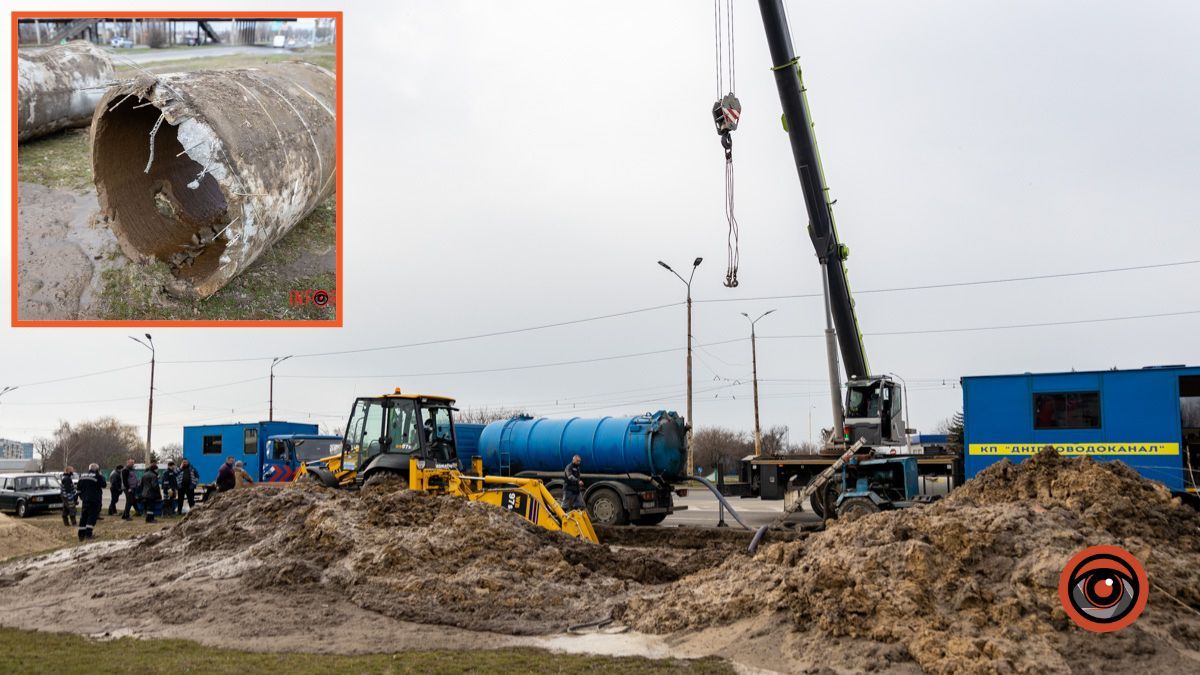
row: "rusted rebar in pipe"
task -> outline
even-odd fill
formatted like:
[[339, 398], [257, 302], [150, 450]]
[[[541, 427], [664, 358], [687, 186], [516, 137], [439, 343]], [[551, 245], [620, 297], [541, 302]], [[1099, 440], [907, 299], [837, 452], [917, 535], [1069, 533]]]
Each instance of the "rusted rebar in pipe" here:
[[125, 254], [134, 260], [157, 259], [167, 264], [174, 278], [168, 290], [182, 297], [206, 298], [220, 289], [334, 192], [336, 169], [336, 76], [324, 69], [308, 63], [293, 62], [246, 69], [155, 75], [143, 73], [109, 90], [94, 114], [91, 161], [100, 204]]
[[76, 41], [54, 47], [18, 50], [18, 80], [17, 97], [18, 141], [22, 142], [66, 128], [88, 126], [106, 87], [113, 81], [113, 67], [110, 57], [100, 49], [85, 41]]

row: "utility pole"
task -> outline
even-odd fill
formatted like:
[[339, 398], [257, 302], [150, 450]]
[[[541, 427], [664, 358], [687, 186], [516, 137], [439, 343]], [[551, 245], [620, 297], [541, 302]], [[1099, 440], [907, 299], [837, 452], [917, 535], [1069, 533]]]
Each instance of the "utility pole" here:
[[275, 357], [272, 362], [270, 368], [269, 401], [269, 421], [273, 421], [273, 393], [274, 371], [274, 367], [278, 364], [288, 359], [292, 358], [292, 354], [284, 357]]
[[145, 334], [146, 342], [130, 335], [130, 339], [145, 347], [151, 351], [150, 387], [148, 409], [148, 416], [146, 440], [146, 446], [144, 454], [144, 463], [148, 466], [151, 462], [153, 406], [154, 377], [155, 371], [155, 350], [150, 333]]
[[696, 270], [702, 261], [702, 257], [695, 257], [692, 270], [687, 281], [666, 263], [659, 259], [658, 264], [673, 274], [683, 282], [687, 289], [687, 354], [686, 365], [687, 395], [686, 404], [687, 426], [686, 437], [688, 450], [687, 455], [687, 471], [689, 477], [693, 475], [693, 465], [692, 430], [694, 426], [693, 415], [692, 355], [692, 308], [691, 285], [692, 279]]
[[751, 320], [748, 314], [744, 312], [740, 313], [750, 322], [751, 328], [752, 354], [753, 397], [754, 401], [754, 432], [755, 454], [756, 457], [761, 455], [761, 435], [757, 371], [756, 350], [756, 337], [755, 324], [764, 317], [776, 311], [774, 308], [765, 312], [755, 319]]

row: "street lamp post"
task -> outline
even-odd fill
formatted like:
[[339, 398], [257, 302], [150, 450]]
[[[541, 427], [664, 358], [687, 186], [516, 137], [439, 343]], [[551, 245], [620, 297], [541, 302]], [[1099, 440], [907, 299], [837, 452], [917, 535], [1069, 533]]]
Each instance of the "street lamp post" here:
[[145, 347], [151, 351], [150, 387], [148, 409], [148, 416], [146, 440], [146, 446], [144, 454], [144, 461], [147, 466], [151, 463], [153, 404], [154, 378], [155, 370], [155, 350], [150, 333], [145, 333], [145, 341], [129, 335], [130, 339]]
[[273, 393], [274, 371], [274, 367], [285, 360], [292, 358], [292, 354], [284, 357], [275, 357], [272, 362], [270, 368], [269, 401], [269, 421], [273, 421]]
[[765, 312], [755, 319], [751, 319], [747, 313], [743, 312], [741, 314], [750, 322], [751, 328], [752, 352], [752, 366], [753, 388], [754, 410], [755, 425], [754, 430], [755, 456], [761, 456], [761, 433], [759, 409], [756, 351], [756, 339], [755, 324], [764, 317], [776, 311], [774, 308]]
[[693, 474], [692, 430], [694, 426], [693, 415], [692, 357], [692, 308], [691, 283], [695, 272], [702, 261], [702, 257], [695, 257], [691, 272], [686, 280], [666, 263], [659, 259], [658, 264], [673, 274], [683, 282], [687, 289], [687, 357], [686, 362], [687, 376], [687, 395], [686, 404], [687, 426], [686, 437], [688, 450], [687, 455], [687, 471], [690, 478]]
[[5, 386], [0, 392], [0, 397], [10, 392], [19, 388], [18, 386]]

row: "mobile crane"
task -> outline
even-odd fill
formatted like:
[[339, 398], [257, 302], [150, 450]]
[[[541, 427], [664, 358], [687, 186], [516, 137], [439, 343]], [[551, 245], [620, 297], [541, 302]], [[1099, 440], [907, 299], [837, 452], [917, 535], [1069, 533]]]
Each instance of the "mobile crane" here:
[[[827, 479], [833, 473], [823, 471], [832, 464], [842, 465], [848, 448], [857, 447], [864, 453], [892, 454], [909, 445], [908, 436], [912, 432], [905, 423], [906, 393], [901, 379], [891, 374], [871, 374], [845, 265], [849, 250], [838, 238], [829, 190], [822, 168], [799, 62], [793, 47], [782, 0], [758, 0], [783, 113], [782, 120], [790, 144], [809, 219], [808, 232], [821, 268], [824, 303], [826, 347], [834, 427], [823, 441], [822, 456], [754, 456], [742, 461], [741, 477], [749, 496], [791, 499], [808, 496], [816, 513], [833, 515], [841, 482]], [[944, 476], [956, 483], [960, 480], [961, 466], [952, 455], [930, 455], [905, 463], [928, 475]], [[845, 399], [842, 395], [839, 351], [846, 375]], [[811, 486], [823, 473], [826, 477], [819, 486]], [[788, 504], [789, 511], [800, 505]], [[811, 489], [800, 491], [807, 483]]]

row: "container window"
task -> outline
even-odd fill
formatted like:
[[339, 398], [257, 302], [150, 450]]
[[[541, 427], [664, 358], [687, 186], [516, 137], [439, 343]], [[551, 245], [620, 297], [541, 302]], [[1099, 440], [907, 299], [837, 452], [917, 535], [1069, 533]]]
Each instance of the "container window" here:
[[247, 428], [244, 432], [244, 454], [249, 455], [255, 455], [258, 451], [258, 430], [255, 428]]
[[212, 435], [210, 436], [204, 436], [203, 441], [202, 450], [203, 454], [221, 454], [222, 446], [222, 437], [219, 435]]
[[1097, 429], [1101, 428], [1100, 399], [1099, 392], [1036, 393], [1033, 395], [1034, 429]]

